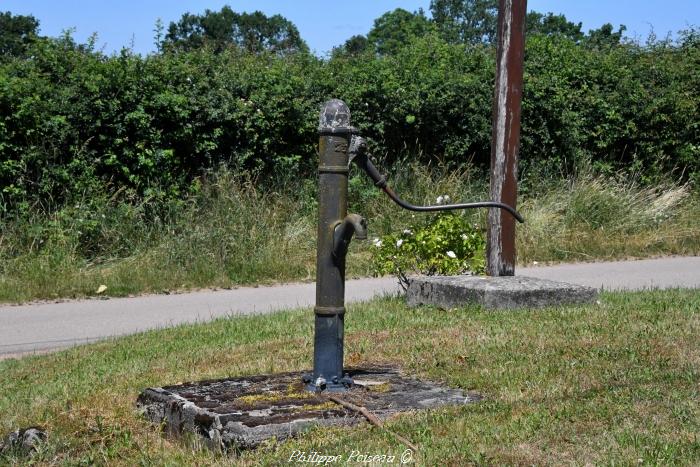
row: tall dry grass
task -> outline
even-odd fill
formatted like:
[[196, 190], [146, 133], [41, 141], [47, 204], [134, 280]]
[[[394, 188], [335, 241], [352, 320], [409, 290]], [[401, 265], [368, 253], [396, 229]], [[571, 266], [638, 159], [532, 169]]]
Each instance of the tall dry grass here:
[[[106, 295], [121, 295], [209, 287], [229, 287], [244, 284], [313, 280], [315, 267], [316, 204], [314, 179], [276, 190], [264, 189], [253, 179], [223, 170], [202, 180], [197, 190], [180, 202], [165, 204], [150, 199], [136, 204], [122, 198], [85, 198], [48, 216], [37, 213], [15, 221], [3, 220], [0, 231], [0, 301], [9, 302], [95, 295], [100, 285], [107, 285]], [[652, 187], [586, 173], [572, 180], [549, 181], [526, 192], [518, 205], [527, 222], [517, 228], [519, 263], [531, 262], [597, 260], [672, 254], [698, 254], [700, 250], [700, 195], [688, 186], [668, 182]], [[417, 204], [433, 204], [437, 195], [449, 195], [454, 201], [484, 199], [487, 195], [487, 180], [468, 169], [452, 170], [407, 164], [394, 167], [389, 181], [403, 197]], [[425, 214], [408, 213], [392, 203], [361, 174], [354, 174], [350, 182], [350, 210], [368, 217], [370, 237], [403, 230]], [[371, 275], [369, 243], [353, 241], [348, 263], [348, 277]], [[485, 226], [485, 210], [464, 212], [472, 221]]]
[[621, 181], [609, 178], [587, 174], [560, 184], [536, 198], [525, 199], [520, 206], [528, 223], [518, 231], [519, 262], [524, 263], [535, 261], [566, 261], [597, 260], [677, 254], [696, 254], [700, 249], [700, 205], [697, 193], [692, 193], [689, 186], [669, 182], [651, 187], [644, 187], [633, 181]]

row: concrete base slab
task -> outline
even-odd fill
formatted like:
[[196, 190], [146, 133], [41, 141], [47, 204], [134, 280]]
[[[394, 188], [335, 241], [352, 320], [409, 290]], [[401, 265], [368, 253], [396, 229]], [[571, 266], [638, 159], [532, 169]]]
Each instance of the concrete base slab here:
[[[196, 382], [158, 388], [148, 388], [138, 396], [137, 406], [147, 419], [163, 425], [168, 433], [174, 435], [193, 434], [207, 447], [222, 451], [249, 449], [268, 439], [282, 440], [296, 435], [313, 426], [348, 426], [364, 421], [364, 417], [329, 400], [327, 394], [305, 391], [301, 373], [278, 374]], [[481, 396], [402, 376], [394, 368], [348, 370], [356, 384], [350, 391], [331, 394], [353, 404], [364, 407], [382, 419], [404, 412], [437, 407], [449, 404], [460, 405], [480, 400]]]
[[407, 292], [407, 302], [410, 307], [424, 304], [437, 306], [445, 309], [454, 308], [470, 304], [477, 304], [489, 309], [536, 308], [563, 305], [593, 303], [597, 300], [598, 290], [589, 287], [524, 276], [507, 276], [495, 277], [462, 275], [464, 276], [421, 276], [411, 278]]

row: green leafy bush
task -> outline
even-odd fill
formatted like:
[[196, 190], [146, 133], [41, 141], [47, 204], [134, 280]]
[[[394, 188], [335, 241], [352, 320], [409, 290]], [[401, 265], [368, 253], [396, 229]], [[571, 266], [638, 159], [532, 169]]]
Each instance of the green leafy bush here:
[[408, 274], [436, 275], [434, 274], [451, 275], [466, 273], [483, 274], [485, 266], [485, 240], [482, 232], [477, 225], [471, 225], [463, 215], [451, 213], [440, 213], [399, 233], [387, 235], [374, 240], [373, 256], [372, 261], [375, 274], [395, 274], [404, 288], [408, 286]]
[[[0, 217], [19, 217], [33, 210], [52, 214], [81, 199], [123, 192], [136, 204], [154, 199], [163, 205], [186, 196], [198, 179], [221, 167], [254, 173], [256, 181], [272, 189], [315, 176], [318, 106], [329, 97], [343, 98], [351, 108], [354, 123], [372, 143], [372, 151], [387, 167], [406, 160], [454, 168], [469, 162], [484, 171], [489, 165], [495, 52], [492, 46], [450, 44], [434, 33], [412, 39], [390, 56], [365, 53], [318, 58], [308, 53], [249, 53], [234, 47], [216, 52], [207, 48], [139, 56], [128, 50], [108, 57], [94, 48], [94, 41], [77, 45], [70, 36], [32, 41], [25, 54], [0, 57]], [[529, 36], [526, 45], [520, 164], [522, 190], [541, 188], [543, 176], [573, 175], [586, 164], [607, 175], [623, 170], [641, 174], [645, 183], [653, 184], [674, 172], [685, 180], [700, 180], [700, 92], [700, 34], [690, 29], [675, 42], [650, 40], [646, 45], [629, 43], [603, 48], [587, 48], [566, 37], [538, 35]]]

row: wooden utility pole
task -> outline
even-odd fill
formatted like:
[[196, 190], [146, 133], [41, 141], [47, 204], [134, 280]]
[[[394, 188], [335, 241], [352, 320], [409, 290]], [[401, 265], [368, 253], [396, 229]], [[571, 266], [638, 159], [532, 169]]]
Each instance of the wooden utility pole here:
[[[526, 0], [499, 0], [497, 50], [497, 67], [492, 118], [491, 169], [490, 194], [493, 201], [501, 202], [516, 208], [517, 194], [517, 165], [520, 134], [520, 126], [525, 35]], [[487, 273], [491, 276], [514, 276], [516, 255], [515, 246], [515, 221], [511, 216], [499, 209], [490, 208], [488, 216], [487, 256]]]

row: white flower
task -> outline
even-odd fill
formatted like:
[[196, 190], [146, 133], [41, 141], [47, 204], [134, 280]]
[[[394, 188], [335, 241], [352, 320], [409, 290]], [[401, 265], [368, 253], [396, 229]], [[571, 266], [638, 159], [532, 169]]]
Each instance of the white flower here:
[[401, 240], [400, 238], [398, 241], [397, 239], [396, 246], [397, 248], [401, 246], [403, 242], [402, 238]]
[[437, 197], [436, 202], [438, 204], [442, 204], [444, 199], [444, 196], [441, 195]]
[[463, 240], [467, 240], [467, 238], [468, 238], [466, 234], [462, 234], [461, 237]]
[[449, 195], [444, 195], [444, 201], [445, 203], [449, 203], [451, 199]]
[[381, 247], [382, 243], [382, 241], [378, 238], [374, 238], [373, 243], [374, 246], [377, 247]]
[[533, 261], [532, 265], [533, 264], [534, 265], [538, 265], [539, 264], [538, 261]]
[[449, 257], [454, 259], [456, 258], [456, 254], [452, 251], [450, 251], [452, 250], [448, 251], [447, 250], [446, 255]]
[[409, 229], [405, 229], [404, 231], [403, 229], [403, 234], [410, 235], [412, 235], [412, 231]]

